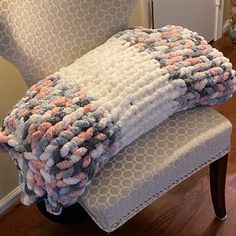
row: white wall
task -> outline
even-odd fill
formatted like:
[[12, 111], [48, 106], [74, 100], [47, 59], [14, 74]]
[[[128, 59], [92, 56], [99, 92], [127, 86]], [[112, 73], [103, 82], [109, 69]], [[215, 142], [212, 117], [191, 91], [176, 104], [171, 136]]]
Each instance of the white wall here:
[[[0, 125], [2, 121], [7, 113], [17, 101], [17, 100], [21, 98], [25, 91], [26, 91], [27, 87], [22, 78], [19, 72], [16, 68], [14, 68], [11, 64], [4, 60], [0, 56]], [[0, 201], [8, 194], [18, 186], [18, 175], [15, 164], [7, 154], [0, 153]]]
[[[130, 26], [141, 26], [148, 27], [148, 9], [147, 0], [137, 0], [137, 4], [136, 5], [129, 23]], [[230, 15], [230, 4], [231, 0], [224, 0], [224, 8], [223, 21], [223, 25], [229, 19]]]
[[131, 16], [129, 23], [130, 26], [139, 26], [148, 27], [148, 7], [147, 0], [137, 0], [137, 2]]

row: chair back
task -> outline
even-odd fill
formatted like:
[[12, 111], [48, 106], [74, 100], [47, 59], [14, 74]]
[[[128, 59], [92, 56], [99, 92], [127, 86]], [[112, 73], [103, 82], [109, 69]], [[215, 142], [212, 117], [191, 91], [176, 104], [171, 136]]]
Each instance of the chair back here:
[[128, 22], [135, 0], [0, 0], [0, 55], [15, 65], [20, 70], [28, 84], [32, 84], [54, 72], [59, 68], [70, 64], [76, 59], [95, 47], [102, 43], [113, 34], [127, 26]]

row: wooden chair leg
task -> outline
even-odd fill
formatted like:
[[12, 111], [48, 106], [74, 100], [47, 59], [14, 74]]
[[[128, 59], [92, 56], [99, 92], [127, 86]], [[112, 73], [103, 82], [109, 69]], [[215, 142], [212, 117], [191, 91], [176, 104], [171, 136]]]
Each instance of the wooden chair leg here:
[[225, 196], [225, 187], [226, 175], [228, 158], [228, 154], [225, 155], [225, 156], [221, 158], [210, 164], [210, 181], [211, 195], [214, 208], [217, 219], [218, 218], [221, 220], [225, 220], [227, 217], [226, 213]]

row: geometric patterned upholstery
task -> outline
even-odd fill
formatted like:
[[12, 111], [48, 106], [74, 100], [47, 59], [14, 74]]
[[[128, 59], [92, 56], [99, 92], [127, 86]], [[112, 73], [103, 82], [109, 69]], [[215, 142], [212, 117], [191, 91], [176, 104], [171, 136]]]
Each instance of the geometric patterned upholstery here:
[[98, 225], [105, 231], [110, 232], [117, 228], [156, 199], [195, 172], [229, 152], [232, 125], [226, 118], [211, 108], [207, 107], [199, 107], [194, 109], [189, 110], [175, 114], [158, 126], [143, 135], [112, 158], [100, 172], [95, 177], [90, 185], [82, 196], [79, 202], [83, 206]]
[[112, 35], [118, 31], [127, 27], [130, 14], [136, 0], [45, 0], [0, 0], [0, 55], [12, 63], [22, 72], [23, 76], [28, 84], [32, 84], [41, 79], [54, 72], [59, 68], [70, 64], [85, 53], [104, 42]]

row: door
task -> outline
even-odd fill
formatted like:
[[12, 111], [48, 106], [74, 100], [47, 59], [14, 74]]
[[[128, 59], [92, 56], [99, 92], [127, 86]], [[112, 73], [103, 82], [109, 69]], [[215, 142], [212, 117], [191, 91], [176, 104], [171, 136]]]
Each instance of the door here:
[[185, 27], [193, 31], [196, 31], [199, 35], [204, 36], [207, 41], [209, 42], [222, 36], [216, 37], [220, 34], [217, 31], [219, 27], [218, 26], [219, 11], [220, 7], [220, 0], [218, 5], [216, 0], [153, 0], [154, 25], [155, 28], [159, 28], [169, 24], [178, 25]]

